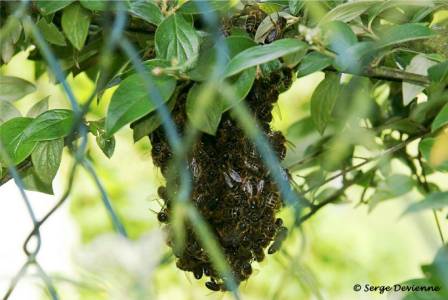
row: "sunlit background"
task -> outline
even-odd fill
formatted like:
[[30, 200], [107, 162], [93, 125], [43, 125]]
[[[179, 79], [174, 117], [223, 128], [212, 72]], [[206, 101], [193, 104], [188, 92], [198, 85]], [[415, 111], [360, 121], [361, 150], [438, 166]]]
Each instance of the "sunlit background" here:
[[[160, 209], [156, 189], [164, 180], [159, 170], [152, 164], [149, 141], [144, 139], [133, 145], [131, 129], [118, 132], [115, 154], [108, 160], [92, 142], [89, 151], [98, 173], [130, 235], [131, 241], [125, 240], [113, 233], [111, 223], [101, 202], [99, 193], [89, 176], [80, 170], [70, 198], [41, 229], [43, 244], [38, 257], [43, 267], [53, 278], [62, 299], [229, 299], [230, 295], [209, 291], [191, 276], [177, 269], [164, 240], [163, 231], [154, 214]], [[353, 284], [391, 285], [421, 276], [420, 265], [431, 262], [440, 244], [432, 213], [428, 212], [400, 217], [405, 208], [411, 203], [421, 199], [417, 191], [413, 191], [398, 199], [388, 201], [368, 212], [366, 205], [357, 205], [359, 190], [350, 190], [349, 197], [340, 204], [326, 206], [304, 225], [301, 231], [295, 230], [284, 245], [283, 250], [259, 264], [255, 263], [255, 275], [241, 285], [242, 299], [390, 299], [387, 294], [353, 292]], [[16, 186], [11, 181], [0, 187], [0, 294], [4, 294], [11, 279], [26, 259], [21, 247], [32, 226], [24, 203]], [[273, 127], [282, 130], [290, 141], [294, 141], [294, 131], [288, 128], [309, 113], [309, 100], [313, 90], [323, 77], [323, 73], [315, 73], [295, 81], [291, 89], [282, 95], [274, 112]], [[38, 90], [16, 103], [22, 112], [43, 97], [50, 96], [50, 108], [67, 108], [68, 102], [60, 86], [51, 84], [46, 74], [36, 80], [34, 76], [34, 63], [27, 59], [27, 52], [20, 52], [8, 64], [0, 68], [0, 74], [20, 77], [35, 83]], [[63, 192], [71, 157], [65, 153], [62, 166], [54, 183], [55, 197], [33, 192], [27, 192], [38, 217], [44, 215], [54, 204]], [[17, 300], [49, 299], [41, 282], [30, 269], [26, 278], [20, 282], [10, 299]], [[78, 99], [86, 99], [95, 85], [84, 73], [74, 77], [70, 75], [68, 80]], [[107, 106], [112, 90], [104, 94], [100, 107], [93, 108], [87, 119], [98, 119]], [[288, 155], [292, 157], [304, 149], [300, 145], [290, 145]], [[290, 212], [285, 209], [282, 213], [285, 220], [291, 219]], [[442, 184], [448, 178], [431, 178]], [[394, 167], [399, 174], [402, 168], [398, 162]]]

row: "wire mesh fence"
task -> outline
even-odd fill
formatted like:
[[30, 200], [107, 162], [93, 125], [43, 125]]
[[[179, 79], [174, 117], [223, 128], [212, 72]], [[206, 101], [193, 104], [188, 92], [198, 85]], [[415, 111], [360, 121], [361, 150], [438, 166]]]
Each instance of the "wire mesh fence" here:
[[[51, 278], [41, 266], [37, 258], [42, 242], [40, 228], [64, 203], [71, 194], [73, 183], [76, 179], [77, 170], [83, 168], [93, 179], [101, 195], [101, 199], [116, 232], [125, 237], [127, 236], [126, 230], [113, 206], [103, 185], [86, 153], [88, 129], [84, 121], [85, 116], [99, 92], [105, 88], [107, 81], [98, 80], [94, 91], [85, 103], [81, 105], [66, 80], [65, 74], [56, 55], [29, 13], [32, 5], [31, 1], [22, 1], [6, 21], [0, 32], [0, 40], [5, 39], [14, 28], [17, 21], [23, 22], [24, 28], [28, 28], [37, 46], [58, 82], [60, 82], [69, 100], [74, 116], [74, 123], [66, 145], [74, 159], [74, 164], [70, 167], [66, 190], [51, 210], [41, 219], [36, 218], [33, 207], [28, 198], [18, 168], [24, 166], [15, 166], [11, 160], [7, 165], [9, 173], [19, 189], [33, 224], [33, 229], [25, 240], [23, 247], [27, 260], [11, 281], [10, 286], [2, 299], [8, 300], [17, 284], [32, 266], [36, 268], [52, 299], [60, 299]], [[108, 62], [111, 53], [120, 49], [126, 54], [136, 72], [140, 75], [149, 94], [148, 101], [153, 101], [173, 152], [171, 168], [180, 174], [181, 184], [174, 201], [181, 208], [186, 211], [186, 215], [204, 246], [217, 270], [225, 279], [228, 289], [232, 291], [235, 299], [239, 299], [239, 293], [228, 264], [212, 232], [195, 206], [188, 202], [191, 190], [191, 177], [185, 164], [187, 154], [197, 138], [198, 131], [190, 126], [184, 137], [180, 137], [172, 120], [170, 113], [158, 88], [147, 74], [138, 52], [125, 36], [124, 31], [128, 16], [123, 2], [110, 0], [107, 4], [115, 14], [108, 35], [101, 47], [100, 72], [108, 74], [110, 66]], [[274, 153], [244, 104], [236, 101], [236, 96], [232, 86], [223, 84], [218, 91], [229, 105], [234, 107], [238, 121], [245, 132], [254, 142], [266, 165], [271, 171], [273, 177], [279, 186], [285, 202], [295, 208], [297, 215], [300, 208], [300, 196], [291, 188], [287, 178]], [[214, 39], [217, 44], [217, 57], [221, 58], [227, 56], [228, 48], [219, 34], [218, 16], [210, 10], [207, 2], [198, 1], [194, 3], [203, 14], [206, 25], [215, 35]], [[226, 62], [222, 60], [216, 64], [209, 82], [214, 85], [218, 80], [218, 74], [222, 74]], [[212, 103], [213, 98], [208, 100], [198, 107], [195, 113], [200, 117]], [[182, 216], [173, 215], [173, 219], [183, 220]], [[9, 156], [4, 150], [3, 156]]]
[[[43, 243], [41, 228], [73, 194], [73, 187], [81, 169], [91, 177], [115, 232], [128, 239], [128, 233], [88, 153], [90, 132], [94, 134], [101, 149], [108, 156], [100, 144], [112, 143], [111, 138], [102, 136], [104, 130], [114, 133], [120, 128], [109, 126], [108, 120], [90, 121], [85, 119], [93, 104], [107, 89], [119, 85], [132, 76], [137, 76], [144, 100], [137, 109], [150, 106], [160, 128], [159, 133], [146, 134], [154, 148], [168, 146], [170, 159], [160, 158], [159, 166], [167, 182], [172, 182], [168, 198], [172, 200], [169, 219], [172, 232], [169, 242], [174, 254], [185, 244], [187, 227], [191, 229], [206, 254], [206, 264], [210, 263], [217, 274], [205, 268], [195, 273], [195, 266], [184, 266], [177, 261], [178, 268], [193, 271], [195, 278], [202, 276], [202, 272], [212, 280], [205, 285], [212, 290], [229, 290], [235, 299], [240, 299], [239, 285], [253, 270], [242, 261], [249, 259], [240, 253], [232, 254], [241, 267], [243, 279], [235, 277], [235, 262], [229, 261], [228, 249], [223, 246], [223, 234], [213, 225], [193, 196], [197, 191], [197, 168], [204, 166], [192, 161], [191, 154], [204, 143], [203, 134], [216, 131], [219, 124], [229, 121], [232, 136], [241, 138], [242, 142], [230, 146], [245, 148], [243, 154], [256, 156], [263, 166], [254, 166], [244, 159], [245, 168], [265, 169], [267, 175], [254, 186], [231, 168], [223, 172], [222, 183], [229, 190], [237, 184], [254, 199], [268, 185], [276, 186], [263, 205], [272, 210], [276, 228], [284, 228], [275, 216], [279, 209], [275, 200], [281, 198], [282, 203], [292, 215], [292, 230], [302, 230], [301, 225], [323, 207], [340, 199], [355, 184], [362, 188], [359, 204], [369, 204], [372, 209], [378, 202], [399, 196], [395, 189], [417, 186], [424, 195], [443, 190], [427, 180], [427, 171], [432, 168], [429, 155], [434, 140], [447, 124], [437, 120], [446, 101], [446, 74], [441, 52], [428, 57], [439, 61], [437, 65], [427, 59], [422, 61], [429, 67], [435, 65], [431, 77], [401, 69], [403, 62], [413, 65], [408, 53], [414, 54], [421, 50], [405, 49], [404, 57], [392, 57], [411, 41], [432, 38], [434, 33], [422, 23], [434, 11], [447, 5], [441, 1], [433, 1], [428, 9], [417, 0], [408, 14], [413, 15], [411, 24], [393, 25], [388, 34], [382, 34], [381, 22], [374, 23], [382, 11], [391, 7], [371, 1], [350, 1], [341, 5], [328, 1], [285, 1], [284, 7], [277, 3], [243, 1], [246, 5], [226, 23], [216, 9], [229, 1], [157, 1], [157, 5], [150, 1], [12, 1], [0, 3], [10, 11], [1, 10], [0, 44], [6, 49], [20, 26], [33, 46], [56, 83], [61, 85], [71, 107], [69, 127], [64, 135], [59, 135], [73, 160], [68, 171], [64, 191], [53, 207], [41, 218], [37, 217], [32, 203], [28, 198], [22, 172], [34, 166], [29, 159], [17, 161], [0, 137], [0, 175], [4, 166], [9, 172], [1, 178], [1, 184], [12, 179], [18, 187], [33, 227], [23, 243], [23, 250], [27, 259], [11, 282], [3, 300], [9, 299], [17, 285], [31, 269], [35, 269], [52, 299], [60, 299], [52, 278], [42, 267], [37, 258]], [[269, 127], [269, 119], [260, 121], [265, 112], [256, 115], [249, 98], [278, 97], [282, 80], [290, 84], [293, 76], [274, 79], [267, 84], [260, 79], [266, 73], [282, 70], [286, 68], [298, 77], [321, 71], [327, 74], [312, 96], [309, 121], [314, 122], [313, 129], [319, 136], [299, 158], [282, 167], [284, 139], [280, 134], [280, 151], [272, 142], [276, 137]], [[81, 16], [88, 9], [94, 11], [81, 36], [69, 41], [78, 55], [90, 31], [101, 36], [84, 47], [97, 51], [96, 60], [78, 61], [76, 56], [70, 63], [83, 73], [93, 64], [97, 68], [94, 89], [85, 102], [80, 100], [66, 79], [70, 69], [59, 46], [66, 41], [53, 23], [63, 26], [69, 16]], [[166, 86], [161, 85], [158, 76], [168, 75], [175, 79], [169, 98], [195, 97], [193, 111], [185, 108], [188, 119], [180, 131], [175, 105], [166, 96]], [[197, 44], [194, 59], [200, 56], [198, 37], [205, 39], [203, 47], [210, 47], [199, 75], [186, 67], [189, 63], [188, 50], [170, 43], [188, 39]], [[158, 59], [151, 51], [157, 51], [157, 41], [184, 59], [164, 65], [160, 62], [148, 61], [147, 57]], [[260, 261], [264, 258], [264, 250], [271, 241], [268, 253], [277, 251], [288, 232], [283, 230], [276, 241], [273, 233], [266, 239], [257, 237]], [[415, 100], [403, 105], [406, 84], [416, 85], [432, 100], [426, 104]], [[390, 178], [397, 179], [399, 184], [389, 182], [387, 168], [395, 158], [404, 160], [412, 175], [393, 174]], [[301, 247], [295, 255], [282, 250], [290, 265], [283, 266], [285, 277], [292, 273], [306, 242], [303, 233]], [[157, 36], [157, 31], [162, 25], [162, 11], [166, 27], [180, 22], [184, 29], [172, 35]], [[291, 179], [291, 173], [312, 163], [317, 169], [303, 175], [301, 186]], [[216, 143], [213, 154], [227, 157], [213, 162], [207, 168], [222, 168], [213, 164], [229, 159], [228, 155], [215, 149], [223, 144]], [[242, 21], [244, 32], [252, 34], [250, 39], [241, 38], [233, 26]], [[432, 209], [442, 243], [446, 244], [436, 209]], [[324, 134], [333, 116], [340, 119], [330, 133]], [[150, 113], [125, 120], [132, 126]], [[337, 189], [322, 189], [340, 178], [341, 184]], [[148, 23], [132, 27], [135, 15]], [[413, 143], [420, 143], [417, 156], [408, 149]], [[157, 216], [161, 223], [166, 222], [165, 206]], [[61, 19], [51, 20], [53, 13], [64, 8]], [[250, 86], [243, 96], [237, 84], [246, 85]], [[212, 114], [216, 105], [221, 105], [218, 118]], [[147, 35], [141, 40], [135, 39], [129, 33]], [[255, 261], [256, 251], [250, 249], [250, 260]], [[231, 55], [240, 59], [239, 64], [232, 64]], [[354, 149], [359, 146], [364, 149], [360, 157]], [[118, 70], [114, 60], [124, 60]], [[379, 102], [376, 98], [386, 93], [391, 93]], [[272, 297], [278, 299], [282, 284]], [[203, 194], [208, 195], [221, 192], [217, 189]], [[216, 205], [213, 199], [208, 199], [205, 204]], [[237, 41], [233, 44], [228, 42], [229, 35]], [[283, 33], [288, 29], [291, 35], [284, 38]], [[390, 67], [391, 60], [401, 68]], [[318, 291], [313, 291], [316, 298], [322, 298]], [[338, 109], [334, 104], [344, 98]], [[256, 89], [265, 84], [270, 86], [266, 89]], [[185, 32], [191, 29], [195, 33], [189, 36]], [[257, 9], [245, 11], [246, 6]], [[401, 1], [387, 1], [399, 5]], [[117, 73], [126, 74], [123, 79]], [[271, 103], [267, 107], [271, 115]]]

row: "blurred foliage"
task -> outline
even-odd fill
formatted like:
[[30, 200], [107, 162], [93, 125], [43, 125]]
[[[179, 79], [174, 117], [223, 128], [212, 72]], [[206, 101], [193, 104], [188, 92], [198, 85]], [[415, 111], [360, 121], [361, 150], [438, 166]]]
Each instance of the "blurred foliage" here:
[[[144, 137], [163, 125], [174, 150], [179, 144], [168, 115], [182, 90], [188, 88], [186, 104], [189, 126], [194, 134], [215, 134], [223, 114], [230, 110], [249, 136], [260, 132], [242, 107], [255, 81], [276, 73], [291, 74], [295, 80], [290, 89], [281, 95], [274, 111], [278, 116], [271, 125], [283, 131], [290, 147], [283, 165], [291, 174], [290, 190], [301, 199], [304, 209], [296, 210], [283, 190], [284, 182], [278, 181], [287, 205], [283, 212], [292, 232], [274, 265], [260, 266], [260, 273], [272, 275], [253, 280], [240, 290], [248, 299], [269, 296], [275, 299], [324, 298], [352, 288], [339, 285], [350, 280], [333, 281], [335, 272], [341, 276], [364, 261], [346, 253], [347, 247], [334, 247], [340, 240], [329, 242], [316, 234], [299, 232], [303, 223], [328, 204], [349, 202], [366, 206], [373, 214], [392, 199], [414, 197], [422, 200], [408, 205], [403, 214], [431, 210], [443, 245], [432, 263], [422, 267], [422, 278], [411, 279], [412, 284], [442, 286], [440, 293], [428, 294], [414, 292], [403, 295], [403, 299], [446, 299], [448, 287], [448, 253], [443, 230], [446, 226], [448, 151], [448, 9], [446, 1], [296, 1], [102, 1], [80, 1], [0, 2], [0, 37], [2, 66], [0, 70], [0, 179], [2, 184], [18, 174], [25, 189], [53, 193], [52, 182], [62, 161], [65, 175], [75, 170], [67, 167], [68, 162], [82, 166], [69, 192], [73, 191], [72, 212], [80, 225], [82, 240], [99, 249], [99, 255], [116, 246], [131, 255], [143, 255], [133, 242], [112, 237], [106, 242], [95, 238], [114, 229], [144, 244], [143, 234], [156, 226], [156, 218], [150, 219], [150, 209], [158, 211], [156, 187], [164, 181], [150, 161], [151, 145]], [[123, 290], [111, 291], [108, 287], [116, 278], [106, 284], [98, 283], [95, 288], [80, 288], [82, 299], [138, 298], [153, 292], [145, 286], [152, 274], [123, 282]], [[200, 292], [193, 288], [183, 295], [158, 292], [166, 283], [184, 285], [173, 270], [172, 257], [153, 252], [154, 260], [147, 262], [155, 269], [154, 294], [166, 297], [197, 299]], [[402, 262], [383, 253], [368, 265], [391, 263], [389, 271]], [[373, 272], [366, 275], [362, 280], [378, 284], [387, 279]], [[270, 148], [259, 152], [270, 168], [278, 162], [269, 160]], [[136, 295], [125, 295], [132, 283], [144, 285], [135, 289]], [[102, 277], [103, 270], [93, 270], [88, 262], [83, 268]], [[131, 132], [123, 128], [132, 126], [135, 145], [131, 145]], [[209, 254], [219, 262], [222, 258], [217, 251]], [[318, 286], [328, 282], [329, 295]], [[330, 266], [336, 270], [327, 277], [324, 272]], [[282, 276], [298, 283], [286, 285]], [[279, 286], [276, 291], [268, 284], [273, 280]], [[136, 274], [142, 271], [134, 269], [122, 273]], [[288, 88], [278, 81], [274, 88]], [[407, 250], [401, 249], [393, 255], [401, 256]], [[369, 246], [377, 247], [388, 242], [382, 241]], [[173, 219], [183, 220], [180, 214]]]

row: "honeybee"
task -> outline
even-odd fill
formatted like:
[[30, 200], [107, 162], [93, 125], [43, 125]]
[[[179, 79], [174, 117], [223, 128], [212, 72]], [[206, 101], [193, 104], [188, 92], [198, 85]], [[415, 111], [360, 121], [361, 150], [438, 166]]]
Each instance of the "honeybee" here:
[[282, 226], [278, 229], [273, 242], [269, 248], [268, 250], [268, 254], [272, 254], [276, 252], [280, 249], [283, 242], [287, 237], [288, 231], [288, 230], [286, 227]]
[[277, 17], [275, 22], [272, 18], [270, 14], [269, 16], [270, 20], [274, 26], [274, 27], [267, 35], [265, 41], [265, 43], [270, 43], [282, 37], [286, 24], [286, 19], [285, 19], [277, 14]]
[[169, 220], [168, 215], [166, 211], [167, 210], [163, 210], [161, 211], [157, 214], [157, 218], [160, 223], [168, 223]]

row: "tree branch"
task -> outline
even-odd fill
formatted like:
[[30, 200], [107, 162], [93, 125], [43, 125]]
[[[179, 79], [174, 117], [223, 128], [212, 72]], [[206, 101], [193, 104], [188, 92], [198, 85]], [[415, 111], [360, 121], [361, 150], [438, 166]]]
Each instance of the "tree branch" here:
[[[408, 138], [407, 140], [400, 143], [386, 150], [382, 154], [369, 159], [340, 172], [335, 175], [316, 185], [311, 187], [302, 193], [304, 195], [310, 191], [327, 183], [333, 180], [365, 165], [368, 163], [372, 162], [392, 153], [393, 153], [402, 149], [414, 141], [425, 136], [427, 133], [426, 131], [425, 133], [414, 137]], [[344, 184], [344, 186], [332, 195], [327, 198], [319, 203], [311, 206], [311, 210], [306, 214], [299, 219], [299, 225], [311, 217], [319, 210], [326, 205], [337, 201], [341, 195], [345, 192], [346, 189], [356, 182], [357, 177], [353, 179]]]
[[371, 77], [378, 79], [393, 81], [399, 81], [412, 83], [424, 86], [428, 85], [430, 83], [429, 79], [425, 76], [418, 74], [408, 72], [397, 69], [386, 67], [369, 67], [362, 73], [366, 76]]
[[[19, 173], [24, 171], [32, 167], [32, 163], [31, 160], [27, 160], [23, 162], [16, 167]], [[9, 181], [13, 177], [9, 174], [11, 173], [7, 173], [4, 177], [0, 179], [0, 186], [1, 186]]]

